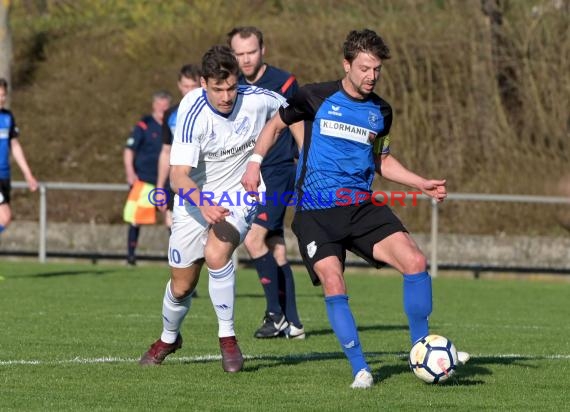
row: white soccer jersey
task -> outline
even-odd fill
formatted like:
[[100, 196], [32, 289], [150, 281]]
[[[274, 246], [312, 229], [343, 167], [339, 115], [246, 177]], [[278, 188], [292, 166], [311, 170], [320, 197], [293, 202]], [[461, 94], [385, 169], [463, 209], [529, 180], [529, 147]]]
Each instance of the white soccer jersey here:
[[239, 192], [243, 197], [245, 193], [240, 181], [259, 135], [264, 125], [285, 102], [285, 98], [274, 92], [253, 86], [239, 86], [235, 105], [231, 113], [223, 115], [210, 105], [206, 96], [206, 91], [201, 88], [192, 91], [185, 96], [179, 106], [173, 143], [171, 151], [170, 164], [192, 166], [190, 177], [204, 193], [213, 194], [213, 200], [217, 202], [222, 197]]

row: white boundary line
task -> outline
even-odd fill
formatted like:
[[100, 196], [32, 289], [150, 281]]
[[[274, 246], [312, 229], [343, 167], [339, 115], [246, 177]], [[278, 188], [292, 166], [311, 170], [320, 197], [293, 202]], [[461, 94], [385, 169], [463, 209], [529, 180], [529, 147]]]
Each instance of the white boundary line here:
[[[77, 357], [72, 359], [60, 360], [0, 360], [0, 366], [25, 365], [57, 365], [80, 364], [132, 363], [138, 362], [138, 358], [105, 357], [93, 358], [83, 358]], [[533, 355], [517, 354], [471, 354], [471, 360], [509, 359], [514, 360], [566, 360], [570, 359], [570, 354]], [[344, 357], [340, 353], [310, 353], [294, 355], [258, 355], [244, 356], [245, 359], [256, 360], [319, 360], [334, 359], [338, 357]], [[204, 362], [216, 361], [221, 359], [220, 355], [209, 355], [205, 355], [188, 357], [171, 357], [165, 362], [170, 363], [181, 363]], [[372, 357], [391, 355], [398, 358], [406, 359], [409, 354], [381, 354], [367, 353], [366, 355]]]

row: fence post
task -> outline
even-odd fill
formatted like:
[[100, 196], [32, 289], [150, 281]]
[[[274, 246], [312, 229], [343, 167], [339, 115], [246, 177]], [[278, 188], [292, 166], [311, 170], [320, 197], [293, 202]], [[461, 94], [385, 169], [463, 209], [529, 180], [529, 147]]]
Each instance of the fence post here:
[[437, 246], [438, 248], [438, 204], [436, 200], [432, 198], [431, 201], [431, 249], [430, 268], [430, 272], [432, 277], [437, 277], [438, 273]]
[[39, 220], [39, 245], [38, 258], [40, 263], [46, 263], [46, 250], [47, 228], [47, 187], [45, 183], [40, 183], [39, 186], [40, 197]]

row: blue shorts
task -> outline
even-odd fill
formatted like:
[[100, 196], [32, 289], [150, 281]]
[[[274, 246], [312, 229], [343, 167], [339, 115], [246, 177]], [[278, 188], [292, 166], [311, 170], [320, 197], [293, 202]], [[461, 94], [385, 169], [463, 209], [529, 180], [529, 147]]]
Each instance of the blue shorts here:
[[264, 167], [262, 171], [262, 175], [266, 188], [266, 204], [258, 206], [258, 213], [253, 223], [257, 224], [265, 228], [269, 231], [268, 237], [273, 236], [283, 236], [284, 218], [286, 210], [294, 191], [295, 176], [296, 168], [294, 164], [275, 167]]

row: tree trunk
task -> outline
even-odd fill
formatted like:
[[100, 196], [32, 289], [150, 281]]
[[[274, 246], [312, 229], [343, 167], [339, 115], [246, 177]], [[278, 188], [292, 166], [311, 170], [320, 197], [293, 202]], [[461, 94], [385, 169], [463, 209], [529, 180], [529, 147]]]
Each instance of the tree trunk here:
[[496, 72], [496, 79], [499, 89], [501, 100], [512, 124], [518, 129], [517, 115], [521, 106], [521, 100], [518, 88], [518, 75], [516, 65], [517, 57], [515, 47], [505, 33], [503, 26], [503, 14], [501, 6], [503, 2], [500, 0], [481, 0], [481, 8], [483, 12], [487, 17], [489, 22], [491, 35], [491, 46], [493, 61]]
[[0, 0], [0, 78], [3, 78], [7, 80], [9, 84], [11, 79], [10, 72], [10, 66], [12, 58], [12, 49], [11, 34], [9, 24], [9, 13], [11, 4], [10, 0]]

